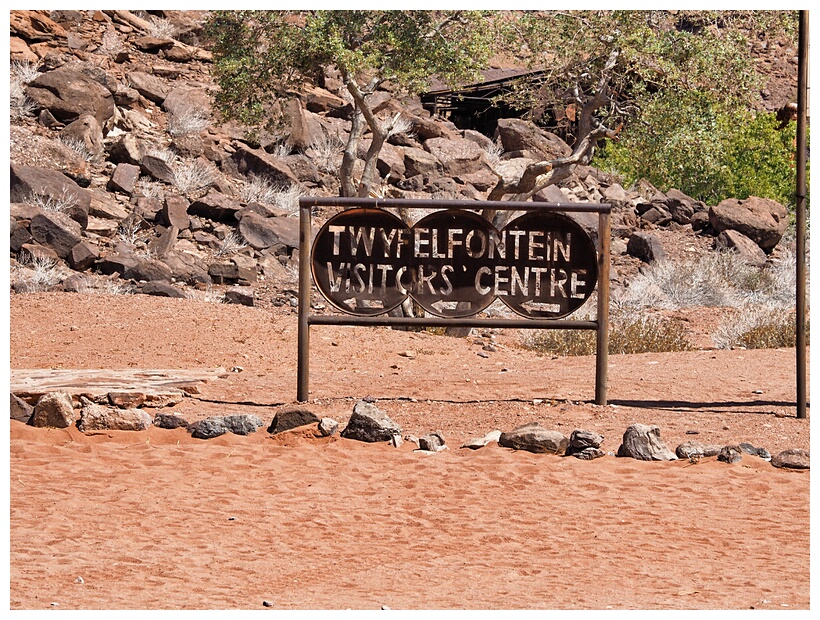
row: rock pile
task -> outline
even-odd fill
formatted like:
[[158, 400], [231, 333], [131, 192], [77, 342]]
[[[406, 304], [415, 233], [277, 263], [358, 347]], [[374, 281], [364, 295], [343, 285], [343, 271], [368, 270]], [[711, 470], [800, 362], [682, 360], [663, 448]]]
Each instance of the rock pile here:
[[[727, 446], [706, 446], [693, 440], [680, 444], [673, 454], [661, 440], [659, 427], [635, 423], [628, 428], [616, 453], [601, 450], [605, 437], [589, 430], [574, 429], [568, 438], [559, 431], [546, 429], [536, 421], [516, 427], [508, 432], [494, 431], [465, 443], [462, 448], [476, 450], [495, 442], [503, 448], [590, 460], [609, 455], [651, 461], [671, 461], [680, 458], [695, 463], [706, 456], [717, 456], [718, 460], [730, 463], [740, 462], [744, 454], [770, 461], [776, 468], [809, 469], [809, 452], [801, 449], [788, 449], [772, 457], [766, 449], [745, 442]], [[209, 417], [190, 424], [172, 413], [159, 412], [152, 416], [124, 394], [108, 394], [93, 401], [81, 395], [76, 405], [67, 392], [49, 392], [38, 396], [34, 405], [11, 392], [10, 419], [34, 426], [64, 428], [74, 425], [82, 432], [113, 430], [141, 431], [152, 425], [165, 429], [186, 428], [193, 438], [209, 439], [229, 433], [244, 435], [255, 432], [265, 424], [257, 415], [237, 414]], [[433, 454], [448, 448], [443, 432], [435, 431], [417, 438], [411, 435], [402, 435], [402, 429], [383, 410], [376, 406], [375, 399], [368, 397], [356, 403], [340, 437], [367, 443], [388, 443], [399, 449], [405, 440], [417, 445], [419, 452]], [[315, 428], [321, 437], [330, 438], [338, 432], [340, 424], [331, 418], [320, 418], [307, 407], [283, 407], [274, 416], [266, 431], [272, 435], [304, 428]]]
[[[253, 305], [264, 292], [276, 306], [291, 303], [298, 225], [293, 215], [299, 194], [338, 195], [341, 152], [351, 126], [352, 107], [333, 68], [327, 68], [321, 86], [306, 87], [291, 100], [280, 102], [285, 117], [282, 134], [247, 137], [244, 128], [216, 121], [211, 106], [210, 52], [200, 45], [204, 11], [163, 11], [164, 21], [176, 34], [157, 33], [157, 18], [145, 19], [123, 10], [51, 11], [11, 11], [11, 55], [17, 82], [10, 133], [10, 231], [14, 292], [51, 289], [80, 292], [118, 282], [134, 292], [184, 298], [213, 287], [224, 292], [228, 302]], [[431, 115], [417, 99], [398, 99], [390, 90], [376, 92], [375, 113], [401, 117], [409, 129], [388, 139], [377, 162], [384, 196], [402, 198], [485, 199], [506, 198], [505, 189], [532, 161], [568, 154], [570, 148], [558, 137], [522, 119], [501, 119], [492, 138]], [[753, 264], [763, 264], [785, 230], [786, 212], [782, 205], [763, 199], [731, 200], [709, 207], [674, 190], [664, 193], [646, 183], [626, 190], [606, 173], [579, 165], [569, 178], [536, 194], [536, 201], [607, 202], [614, 206], [613, 235], [624, 241], [623, 252], [648, 262], [667, 255], [653, 229], [666, 228], [713, 236], [718, 247], [737, 249]], [[365, 137], [359, 146], [359, 173], [370, 141]], [[44, 263], [60, 267], [46, 279], [38, 270]], [[596, 223], [579, 215], [580, 222], [595, 234]]]

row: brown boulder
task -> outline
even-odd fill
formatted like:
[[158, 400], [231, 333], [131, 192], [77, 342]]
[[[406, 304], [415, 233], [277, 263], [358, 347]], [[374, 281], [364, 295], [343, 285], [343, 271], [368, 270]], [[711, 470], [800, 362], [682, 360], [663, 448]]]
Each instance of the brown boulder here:
[[793, 448], [782, 451], [773, 457], [771, 461], [772, 465], [779, 468], [798, 469], [810, 469], [810, 452], [807, 450]]
[[70, 426], [76, 419], [71, 398], [69, 394], [65, 392], [52, 392], [41, 395], [35, 406], [29, 424], [36, 427], [45, 427], [66, 428]]
[[92, 115], [100, 125], [104, 125], [115, 113], [115, 106], [111, 91], [75, 66], [67, 65], [42, 74], [29, 84], [28, 95], [38, 106], [48, 109], [54, 117], [63, 122], [70, 122], [87, 113]]
[[757, 267], [763, 267], [766, 263], [767, 257], [764, 251], [753, 241], [741, 233], [735, 230], [725, 230], [719, 234], [714, 243], [716, 249], [731, 250], [739, 254], [745, 263]]
[[413, 147], [404, 148], [404, 161], [407, 177], [421, 175], [424, 177], [438, 177], [442, 175], [444, 171], [443, 166], [439, 160], [432, 154], [422, 149]]
[[81, 235], [82, 231], [78, 223], [71, 219], [67, 214], [55, 211], [48, 211], [44, 210], [31, 220], [30, 231], [34, 239], [39, 243], [53, 249], [60, 258], [67, 258], [72, 249], [82, 241]]
[[571, 149], [565, 142], [555, 135], [543, 130], [532, 122], [514, 118], [502, 119], [498, 120], [497, 133], [506, 152], [518, 151], [528, 151], [537, 155], [546, 160], [551, 160], [571, 154]]
[[88, 217], [91, 201], [91, 192], [82, 188], [75, 182], [61, 172], [41, 167], [10, 164], [10, 194], [9, 198], [11, 202], [24, 202], [29, 201], [35, 196], [52, 205], [57, 206], [83, 227], [87, 225]]
[[281, 249], [289, 248], [291, 249], [299, 247], [299, 220], [295, 218], [281, 217], [267, 218], [253, 212], [249, 212], [242, 217], [238, 227], [241, 234], [251, 247], [257, 250], [268, 248]]
[[148, 413], [139, 409], [122, 409], [89, 403], [82, 408], [77, 428], [82, 432], [112, 430], [124, 430], [137, 431], [147, 429], [152, 423], [152, 418]]
[[169, 91], [166, 81], [163, 79], [154, 75], [138, 71], [133, 71], [128, 74], [128, 79], [132, 87], [138, 91], [140, 95], [157, 104], [162, 104]]
[[89, 114], [82, 114], [79, 118], [66, 126], [60, 133], [60, 139], [74, 141], [82, 145], [89, 155], [96, 157], [100, 156], [104, 151], [102, 127], [95, 117]]
[[475, 142], [462, 138], [433, 138], [426, 141], [423, 146], [424, 150], [436, 157], [436, 159], [442, 163], [445, 174], [452, 176], [462, 176], [482, 171], [492, 171], [482, 149]]
[[238, 174], [247, 175], [252, 174], [268, 178], [272, 183], [285, 186], [293, 184], [299, 185], [298, 179], [288, 165], [261, 149], [254, 149], [241, 145], [232, 156], [231, 162]]
[[113, 192], [121, 192], [129, 195], [133, 193], [139, 178], [141, 170], [139, 166], [125, 163], [121, 163], [116, 166], [108, 183], [108, 189]]
[[727, 199], [709, 209], [709, 221], [713, 229], [718, 233], [728, 230], [735, 230], [743, 234], [759, 245], [764, 251], [769, 252], [777, 245], [786, 229], [788, 222], [788, 213], [785, 207], [773, 200], [753, 196], [745, 200], [741, 200], [733, 198]]
[[533, 422], [515, 428], [511, 431], [501, 433], [498, 440], [499, 445], [517, 450], [523, 450], [535, 453], [544, 453], [560, 455], [564, 455], [569, 444], [568, 440], [561, 432], [544, 429], [538, 422]]

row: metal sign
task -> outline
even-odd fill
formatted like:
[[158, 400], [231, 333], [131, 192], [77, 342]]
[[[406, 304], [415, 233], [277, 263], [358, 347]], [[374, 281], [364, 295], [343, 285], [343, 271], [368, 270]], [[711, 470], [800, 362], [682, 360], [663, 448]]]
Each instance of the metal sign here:
[[337, 309], [360, 317], [383, 314], [397, 307], [409, 296], [432, 315], [448, 318], [470, 317], [486, 308], [497, 298], [519, 315], [529, 318], [559, 318], [569, 315], [583, 305], [593, 292], [597, 279], [597, 257], [595, 245], [580, 225], [562, 213], [532, 211], [512, 221], [501, 231], [476, 213], [455, 209], [433, 212], [410, 228], [395, 216], [381, 209], [354, 208], [334, 216], [321, 228], [313, 244], [311, 268], [314, 280], [323, 296]]

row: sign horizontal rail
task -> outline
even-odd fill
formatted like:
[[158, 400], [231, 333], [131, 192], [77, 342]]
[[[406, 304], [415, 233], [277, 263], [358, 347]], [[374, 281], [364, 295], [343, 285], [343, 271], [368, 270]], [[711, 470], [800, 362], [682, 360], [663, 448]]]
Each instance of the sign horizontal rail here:
[[347, 197], [324, 197], [304, 196], [299, 198], [299, 207], [329, 206], [346, 207], [401, 208], [424, 209], [460, 209], [471, 210], [492, 209], [502, 211], [550, 211], [573, 212], [610, 213], [612, 209], [611, 203], [564, 203], [544, 202], [486, 201], [454, 200], [432, 199], [382, 199]]
[[598, 322], [594, 321], [538, 319], [453, 318], [437, 317], [426, 317], [422, 318], [379, 316], [365, 317], [358, 317], [326, 315], [311, 315], [307, 317], [308, 325], [382, 326], [401, 327], [450, 327], [503, 328], [542, 329], [568, 329], [597, 330]]

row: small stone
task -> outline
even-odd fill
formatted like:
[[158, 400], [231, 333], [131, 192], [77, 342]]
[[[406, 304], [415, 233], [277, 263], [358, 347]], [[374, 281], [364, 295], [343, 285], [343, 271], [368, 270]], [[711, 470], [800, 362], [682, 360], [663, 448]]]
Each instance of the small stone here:
[[154, 418], [153, 423], [155, 427], [166, 429], [173, 429], [181, 427], [186, 427], [190, 424], [185, 419], [175, 414], [157, 413]]
[[34, 408], [33, 414], [28, 423], [33, 426], [38, 427], [47, 427], [66, 428], [72, 425], [76, 419], [71, 398], [69, 394], [65, 392], [51, 392], [41, 396]]
[[84, 579], [80, 576], [78, 576], [75, 581], [75, 583], [82, 584], [84, 583]]
[[501, 435], [501, 430], [495, 430], [480, 438], [474, 438], [461, 445], [462, 448], [466, 448], [474, 450], [484, 447], [490, 443], [495, 442], [497, 443]]
[[477, 355], [483, 358], [488, 358], [489, 356], [488, 354], [483, 351], [479, 351], [478, 350]]
[[401, 436], [399, 435], [393, 435], [390, 440], [390, 443], [392, 447], [397, 448], [401, 447], [403, 444], [403, 440]]
[[274, 603], [270, 601], [266, 600], [265, 599], [262, 603], [263, 606], [266, 607], [273, 607], [274, 605]]
[[322, 418], [318, 424], [318, 429], [323, 437], [328, 437], [334, 435], [338, 432], [339, 423], [332, 418], [326, 417]]
[[810, 469], [810, 452], [806, 450], [794, 448], [785, 450], [772, 457], [771, 461], [772, 465], [779, 468], [802, 469]]
[[267, 430], [268, 433], [275, 434], [291, 430], [298, 427], [313, 424], [318, 424], [322, 422], [313, 412], [308, 409], [300, 407], [290, 407], [277, 412]]
[[415, 359], [417, 354], [415, 350], [408, 350], [400, 352], [399, 351], [399, 356], [406, 357], [410, 359]]
[[445, 440], [441, 432], [437, 431], [423, 436], [419, 438], [419, 449], [435, 452], [442, 450], [445, 446]]
[[698, 435], [699, 433], [699, 431], [695, 430], [687, 430], [685, 433], [685, 434], [690, 435]]
[[599, 448], [588, 447], [582, 450], [576, 452], [572, 452], [571, 456], [579, 459], [586, 460], [591, 460], [605, 456], [606, 452]]
[[391, 610], [391, 608], [389, 606], [383, 605], [381, 606], [381, 610]]
[[624, 434], [622, 443], [617, 452], [619, 457], [628, 457], [648, 461], [662, 461], [677, 460], [677, 456], [668, 449], [661, 439], [659, 427], [637, 423], [627, 428]]
[[742, 460], [742, 456], [740, 448], [737, 446], [725, 446], [717, 456], [717, 459], [720, 461], [732, 464], [738, 462]]
[[345, 428], [339, 435], [343, 438], [353, 439], [372, 443], [373, 442], [390, 441], [392, 436], [401, 434], [401, 428], [382, 411], [370, 402], [359, 401], [355, 405], [351, 416]]

